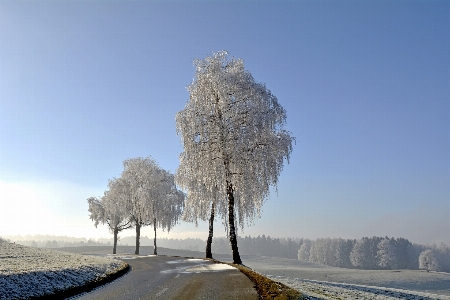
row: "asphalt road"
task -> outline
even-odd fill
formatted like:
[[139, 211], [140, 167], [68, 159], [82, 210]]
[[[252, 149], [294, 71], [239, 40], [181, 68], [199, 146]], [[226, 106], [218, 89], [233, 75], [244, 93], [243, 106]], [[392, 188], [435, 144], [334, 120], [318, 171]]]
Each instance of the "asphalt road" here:
[[129, 259], [122, 258], [131, 266], [131, 271], [119, 279], [93, 291], [73, 299], [81, 300], [96, 299], [118, 299], [122, 300], [153, 299], [258, 299], [257, 293], [251, 281], [237, 269], [214, 271], [215, 265], [219, 266], [208, 261], [200, 260], [190, 260], [186, 258], [166, 256], [140, 256], [136, 257]]

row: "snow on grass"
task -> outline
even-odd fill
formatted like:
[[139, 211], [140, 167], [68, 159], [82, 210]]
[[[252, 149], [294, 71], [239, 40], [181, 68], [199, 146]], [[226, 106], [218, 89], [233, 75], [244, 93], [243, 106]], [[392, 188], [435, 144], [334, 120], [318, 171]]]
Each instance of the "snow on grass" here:
[[16, 244], [5, 242], [0, 242], [0, 299], [19, 299], [35, 297], [40, 297], [56, 293], [65, 290], [81, 286], [104, 279], [110, 275], [126, 268], [127, 264], [121, 261], [104, 257], [88, 256], [46, 249], [28, 247]]
[[245, 260], [245, 264], [261, 274], [271, 274], [265, 276], [285, 284], [299, 291], [313, 299], [421, 299], [426, 300], [435, 299], [450, 300], [450, 274], [442, 272], [428, 272], [416, 270], [360, 270], [330, 267], [297, 260], [256, 256], [248, 256]]
[[419, 300], [450, 300], [450, 296], [441, 295], [437, 295], [429, 293], [389, 288], [339, 283], [301, 279], [276, 276], [266, 276], [297, 290], [311, 299], [324, 299], [328, 300], [341, 299], [380, 300], [392, 300], [396, 299]]

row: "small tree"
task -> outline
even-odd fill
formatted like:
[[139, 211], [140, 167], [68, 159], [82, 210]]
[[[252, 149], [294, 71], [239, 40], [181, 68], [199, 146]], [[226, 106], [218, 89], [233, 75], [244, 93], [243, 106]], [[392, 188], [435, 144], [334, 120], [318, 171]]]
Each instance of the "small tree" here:
[[[263, 84], [255, 82], [251, 74], [244, 69], [243, 59], [227, 59], [227, 52], [223, 51], [201, 60], [195, 60], [196, 71], [194, 82], [188, 87], [190, 98], [184, 109], [176, 115], [177, 133], [181, 135], [184, 151], [180, 156], [180, 166], [177, 172], [177, 183], [188, 191], [187, 197], [189, 205], [210, 209], [215, 202], [227, 207], [229, 236], [234, 263], [242, 264], [237, 245], [236, 226], [238, 222], [243, 229], [244, 220], [252, 221], [256, 216], [260, 216], [262, 204], [268, 198], [270, 185], [276, 187], [285, 157], [289, 161], [293, 138], [284, 128], [286, 113], [276, 98]], [[201, 192], [204, 188], [210, 196], [217, 188], [217, 198], [208, 198]]]
[[151, 157], [143, 158], [136, 158], [128, 159], [123, 162], [124, 170], [121, 175], [121, 179], [120, 183], [121, 187], [121, 192], [125, 197], [125, 201], [124, 201], [126, 209], [129, 214], [130, 219], [136, 230], [136, 243], [135, 254], [139, 254], [140, 244], [140, 233], [141, 227], [151, 225], [153, 220], [149, 207], [152, 194], [156, 192], [156, 186], [162, 178], [159, 166], [157, 164]]
[[440, 266], [433, 251], [434, 250], [428, 249], [420, 253], [419, 260], [419, 269], [425, 269], [428, 271], [426, 272], [433, 271], [438, 271], [440, 270]]
[[126, 209], [129, 214], [132, 223], [136, 229], [136, 247], [135, 254], [139, 254], [140, 240], [140, 229], [144, 226], [153, 225], [155, 233], [154, 244], [154, 253], [157, 254], [156, 241], [156, 228], [159, 227], [170, 230], [177, 222], [182, 212], [184, 205], [184, 194], [176, 188], [173, 175], [159, 167], [159, 165], [151, 157], [143, 158], [139, 158], [128, 159], [124, 161], [124, 170], [121, 176], [121, 187], [122, 193], [125, 197]]
[[109, 181], [108, 185], [110, 190], [105, 192], [104, 196], [100, 199], [93, 197], [88, 198], [90, 217], [95, 223], [96, 228], [99, 223], [105, 224], [106, 223], [110, 232], [114, 234], [113, 254], [116, 254], [118, 237], [119, 232], [126, 229], [131, 228], [132, 224], [124, 202], [124, 196], [122, 193], [120, 179], [114, 179]]
[[173, 226], [177, 223], [183, 211], [185, 194], [176, 188], [174, 175], [164, 170], [161, 170], [162, 176], [159, 184], [155, 186], [155, 190], [149, 194], [149, 206], [148, 208], [151, 213], [152, 222], [154, 227], [154, 254], [157, 255], [156, 232], [156, 228], [159, 227], [169, 232]]

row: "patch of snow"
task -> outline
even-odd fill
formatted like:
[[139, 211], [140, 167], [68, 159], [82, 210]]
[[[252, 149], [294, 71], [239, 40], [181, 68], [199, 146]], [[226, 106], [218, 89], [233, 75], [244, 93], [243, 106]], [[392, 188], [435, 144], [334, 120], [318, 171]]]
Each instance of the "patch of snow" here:
[[[400, 290], [407, 294], [416, 295], [423, 295], [429, 297], [429, 299], [449, 299], [450, 295], [450, 274], [443, 272], [429, 272], [417, 270], [367, 270], [349, 269], [332, 267], [291, 259], [257, 256], [244, 257], [245, 264], [254, 270], [262, 274], [273, 274], [272, 278], [277, 281], [288, 280], [295, 280], [296, 284], [302, 283], [305, 286], [307, 281], [325, 282], [355, 286], [366, 286], [384, 290]], [[329, 289], [330, 285], [321, 284], [321, 288], [325, 289]], [[374, 299], [372, 296], [367, 299]], [[308, 284], [314, 284], [310, 282]]]
[[202, 263], [206, 261], [203, 259], [177, 259], [179, 260], [168, 261], [165, 263], [172, 264], [189, 263]]
[[214, 271], [231, 270], [236, 269], [236, 268], [226, 264], [204, 264], [200, 265], [192, 267], [186, 269], [187, 272], [195, 272]]
[[[203, 259], [182, 259], [180, 260], [168, 261], [165, 263], [172, 264], [189, 264], [183, 266], [177, 267], [176, 269], [164, 270], [160, 273], [190, 273], [211, 272], [215, 272], [227, 270], [237, 269], [233, 267], [226, 264], [214, 263], [208, 261]], [[196, 265], [191, 265], [194, 263]]]
[[134, 259], [138, 258], [153, 257], [157, 257], [157, 255], [142, 255], [134, 254], [123, 253], [119, 254], [107, 254], [107, 257], [109, 257], [121, 259]]
[[40, 297], [75, 287], [84, 285], [89, 283], [106, 277], [110, 274], [118, 272], [126, 267], [126, 263], [110, 258], [94, 256], [89, 256], [58, 251], [47, 249], [34, 248], [12, 243], [2, 242], [0, 245], [0, 299], [8, 298], [17, 299]]

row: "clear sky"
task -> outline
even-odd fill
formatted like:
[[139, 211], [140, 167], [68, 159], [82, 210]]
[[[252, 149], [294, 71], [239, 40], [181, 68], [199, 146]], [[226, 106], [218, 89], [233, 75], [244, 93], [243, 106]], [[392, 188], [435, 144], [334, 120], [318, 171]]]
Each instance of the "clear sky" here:
[[[182, 147], [175, 130], [175, 114], [183, 108], [189, 97], [186, 87], [194, 78], [193, 58], [201, 58], [226, 49], [231, 56], [242, 58], [255, 80], [266, 84], [287, 112], [287, 128], [297, 140], [290, 163], [285, 165], [278, 186], [264, 206], [262, 216], [239, 234], [256, 236], [264, 234], [276, 237], [330, 237], [359, 238], [372, 235], [402, 237], [418, 243], [450, 242], [450, 2], [443, 1], [4, 1], [0, 2], [0, 235], [48, 234], [98, 238], [111, 236], [104, 226], [96, 229], [88, 217], [87, 197], [102, 195], [109, 179], [120, 176], [123, 161], [128, 158], [152, 156], [163, 168], [175, 172]], [[168, 234], [159, 232], [159, 236], [207, 238], [207, 226], [182, 223]], [[224, 236], [224, 227], [218, 222], [215, 228], [215, 236]], [[142, 235], [152, 235], [151, 228], [145, 228]], [[133, 230], [121, 235], [134, 235]]]

